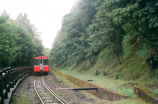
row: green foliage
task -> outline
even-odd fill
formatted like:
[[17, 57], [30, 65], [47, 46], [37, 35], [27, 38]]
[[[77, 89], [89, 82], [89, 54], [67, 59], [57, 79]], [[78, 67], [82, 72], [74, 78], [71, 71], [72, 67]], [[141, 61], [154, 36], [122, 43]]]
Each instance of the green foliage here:
[[[92, 57], [98, 54], [102, 50], [106, 47], [110, 47], [113, 52], [118, 60], [119, 63], [122, 64], [122, 60], [120, 59], [120, 55], [123, 55], [125, 59], [129, 59], [132, 55], [136, 54], [140, 57], [144, 58], [154, 69], [158, 66], [156, 63], [158, 62], [158, 29], [157, 31], [158, 23], [158, 14], [157, 10], [158, 8], [156, 0], [148, 1], [150, 0], [96, 0], [80, 0], [73, 8], [70, 13], [66, 14], [63, 18], [61, 30], [58, 32], [57, 37], [54, 43], [53, 42], [53, 47], [51, 51], [52, 61], [58, 65], [62, 65], [62, 63], [67, 62], [66, 66], [67, 65], [71, 65], [75, 62], [81, 62], [86, 59], [89, 59], [92, 63]], [[28, 16], [23, 16], [26, 17]]]
[[121, 25], [125, 32], [126, 33], [123, 40], [123, 46], [125, 53], [126, 54], [130, 54], [136, 53], [141, 57], [148, 60], [153, 62], [154, 63], [155, 61], [158, 62], [157, 56], [158, 50], [157, 52], [158, 42], [158, 34], [157, 36], [158, 30], [155, 28], [157, 28], [158, 20], [157, 18], [158, 14], [157, 9], [158, 9], [156, 0], [148, 1], [150, 0], [143, 0], [127, 1], [123, 3], [121, 2], [123, 1], [119, 0], [112, 5], [115, 5], [115, 8], [111, 14], [114, 18], [114, 20], [116, 23]]
[[84, 1], [86, 0], [82, 0], [76, 4], [70, 13], [65, 15], [62, 22], [62, 27], [60, 31], [58, 33], [54, 43], [53, 44], [53, 48], [51, 52], [51, 56], [53, 57], [53, 62], [54, 62], [58, 65], [60, 65], [66, 61], [68, 66], [68, 64], [71, 65], [76, 61], [80, 61], [84, 60], [87, 56], [87, 50], [89, 46], [87, 39], [88, 38], [86, 34], [86, 28], [91, 22], [91, 21], [94, 17], [95, 10], [94, 5], [94, 0], [90, 0]]
[[11, 65], [16, 66], [33, 65], [33, 58], [36, 56], [43, 55], [43, 47], [41, 42], [42, 41], [35, 37], [39, 35], [35, 33], [37, 33], [36, 30], [34, 32], [32, 28], [33, 28], [29, 21], [27, 17], [27, 14], [24, 14], [24, 17], [21, 13], [17, 18], [16, 26], [17, 30], [17, 34], [19, 34], [19, 39], [17, 40], [17, 44], [18, 48], [16, 52], [17, 52], [17, 54], [16, 61]]
[[5, 66], [9, 66], [14, 60], [16, 56], [16, 50], [17, 48], [16, 43], [17, 38], [18, 40], [18, 35], [16, 33], [16, 29], [14, 27], [13, 21], [10, 20], [9, 22], [9, 16], [7, 15], [2, 15], [4, 16], [0, 16], [0, 61], [2, 66], [0, 66], [1, 67]]
[[27, 66], [33, 65], [33, 59], [35, 56], [42, 55], [43, 49], [43, 47], [41, 41], [35, 36], [38, 36], [37, 32], [33, 26], [34, 25], [31, 25], [27, 17], [27, 14], [24, 14], [24, 17], [21, 13], [20, 15], [17, 20], [19, 20], [18, 21], [10, 19], [8, 14], [5, 11], [0, 17], [0, 65], [1, 65], [0, 67], [17, 66], [24, 66], [29, 65]]
[[107, 71], [106, 73], [105, 69], [103, 69], [102, 72], [104, 76], [107, 76]]
[[118, 74], [120, 74], [116, 72], [115, 75], [115, 79], [119, 79]]
[[95, 74], [95, 75], [99, 75], [99, 73], [98, 69], [96, 69]]

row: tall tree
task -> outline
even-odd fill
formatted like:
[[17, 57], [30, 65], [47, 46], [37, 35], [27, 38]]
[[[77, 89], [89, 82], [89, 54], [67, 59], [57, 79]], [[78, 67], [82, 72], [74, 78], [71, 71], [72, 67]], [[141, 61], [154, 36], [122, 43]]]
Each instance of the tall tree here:
[[87, 31], [89, 35], [89, 41], [91, 45], [90, 50], [93, 52], [97, 52], [101, 50], [102, 49], [107, 46], [111, 47], [111, 48], [117, 57], [120, 64], [122, 63], [120, 59], [120, 54], [122, 51], [122, 47], [121, 47], [123, 35], [124, 34], [122, 28], [121, 30], [121, 26], [114, 23], [112, 15], [110, 15], [112, 11], [112, 10], [116, 7], [111, 4], [113, 2], [110, 0], [106, 0], [102, 1], [99, 1], [103, 3], [97, 8], [97, 14], [94, 16], [97, 17], [93, 20], [93, 24], [88, 27]]
[[123, 45], [125, 53], [129, 53], [132, 54], [136, 53], [143, 58], [147, 59], [153, 66], [157, 66], [158, 58], [158, 35], [157, 36], [158, 31], [157, 29], [158, 25], [158, 21], [157, 17], [158, 15], [158, 11], [157, 0], [151, 0], [153, 1], [147, 0], [131, 0], [133, 1], [128, 0], [124, 0], [124, 1], [119, 0], [113, 5], [115, 5], [117, 9], [113, 10], [112, 14], [116, 23], [121, 25], [124, 30], [125, 30], [126, 34], [124, 37], [123, 41]]
[[16, 33], [16, 28], [14, 26], [13, 21], [9, 19], [9, 16], [5, 13], [3, 13], [1, 17], [0, 15], [0, 65], [1, 65], [0, 67], [3, 67], [10, 66], [10, 65], [14, 60], [16, 56], [16, 50], [17, 48], [16, 43], [17, 38], [18, 40], [18, 35]]
[[59, 54], [54, 56], [54, 57], [58, 58], [58, 55], [62, 54], [63, 55], [59, 57], [63, 57], [63, 58], [58, 59], [61, 60], [65, 59], [67, 60], [71, 63], [73, 63], [75, 61], [80, 60], [80, 61], [86, 58], [86, 50], [89, 45], [87, 42], [86, 28], [91, 24], [91, 21], [94, 17], [94, 15], [96, 11], [94, 6], [96, 1], [94, 0], [80, 0], [74, 7], [70, 13], [64, 16], [62, 23], [62, 27], [61, 31], [58, 35], [59, 37], [64, 37], [64, 40], [63, 38], [59, 38], [59, 40], [57, 40], [61, 42], [59, 42], [55, 41], [53, 48], [51, 53], [57, 49], [60, 49], [60, 51], [58, 50]]

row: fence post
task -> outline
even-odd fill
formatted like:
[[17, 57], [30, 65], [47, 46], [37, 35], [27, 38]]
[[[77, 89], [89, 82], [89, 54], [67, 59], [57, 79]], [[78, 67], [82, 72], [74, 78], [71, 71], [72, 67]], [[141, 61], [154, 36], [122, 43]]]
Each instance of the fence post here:
[[6, 92], [4, 96], [4, 98], [8, 98], [8, 94], [7, 85], [7, 69], [5, 67], [3, 70], [4, 74], [5, 73], [3, 82], [4, 84], [4, 90], [6, 90]]
[[18, 81], [20, 77], [19, 72], [20, 68], [18, 66], [17, 69], [17, 81]]
[[15, 74], [15, 69], [12, 69], [12, 76], [13, 80], [12, 78], [13, 82], [12, 87], [14, 87], [16, 81], [15, 80], [16, 77], [15, 76], [16, 72]]
[[17, 81], [19, 81], [20, 77], [20, 73], [19, 75], [20, 71], [20, 68], [18, 66], [17, 71]]
[[24, 76], [26, 71], [26, 67], [24, 67], [23, 70], [23, 76]]
[[21, 69], [23, 68], [19, 67], [19, 77], [21, 80], [22, 76], [21, 72], [22, 70]]
[[8, 92], [10, 92], [11, 84], [11, 67], [7, 67], [8, 75]]
[[0, 70], [0, 96], [1, 100], [0, 104], [4, 104], [4, 100], [3, 91], [3, 75], [2, 77], [3, 72], [4, 71]]
[[18, 68], [16, 68], [15, 71], [15, 85], [17, 83], [18, 79]]
[[7, 66], [6, 70], [6, 74], [7, 84], [7, 92], [10, 92], [9, 81], [9, 68]]
[[13, 69], [11, 69], [10, 72], [10, 87], [13, 88]]
[[25, 67], [21, 67], [21, 78], [23, 78], [24, 68]]
[[16, 75], [17, 69], [15, 67], [14, 72], [14, 86], [16, 83]]

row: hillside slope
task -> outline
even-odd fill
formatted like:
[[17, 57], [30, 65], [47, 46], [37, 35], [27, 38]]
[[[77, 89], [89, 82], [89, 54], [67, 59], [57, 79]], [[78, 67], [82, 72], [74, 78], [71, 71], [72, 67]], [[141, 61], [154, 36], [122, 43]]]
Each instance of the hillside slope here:
[[[126, 94], [130, 96], [134, 95], [133, 94], [133, 88], [135, 85], [139, 85], [149, 89], [150, 90], [155, 93], [158, 94], [158, 88], [157, 90], [158, 84], [158, 71], [157, 69], [153, 70], [152, 69], [147, 63], [146, 61], [140, 58], [136, 55], [126, 58], [122, 56], [121, 57], [122, 64], [119, 64], [119, 63], [116, 57], [113, 53], [109, 48], [105, 48], [105, 49], [101, 51], [98, 55], [94, 56], [93, 55], [93, 60], [92, 65], [89, 59], [88, 59], [84, 61], [75, 63], [71, 66], [68, 66], [68, 65], [64, 63], [62, 66], [56, 68], [66, 73], [73, 75], [77, 77], [85, 80], [89, 78], [94, 79], [97, 77], [97, 81], [96, 83], [101, 85], [102, 86], [112, 88], [113, 85], [117, 87], [111, 90], [117, 90], [124, 93], [124, 90], [120, 91], [119, 87], [123, 87], [130, 90], [129, 92], [125, 93]], [[108, 82], [106, 83], [110, 84], [111, 82], [112, 86], [108, 86], [104, 85], [107, 84], [100, 81]], [[96, 70], [98, 70], [98, 74], [100, 75], [96, 75]], [[104, 76], [103, 72], [107, 74], [108, 75]]]

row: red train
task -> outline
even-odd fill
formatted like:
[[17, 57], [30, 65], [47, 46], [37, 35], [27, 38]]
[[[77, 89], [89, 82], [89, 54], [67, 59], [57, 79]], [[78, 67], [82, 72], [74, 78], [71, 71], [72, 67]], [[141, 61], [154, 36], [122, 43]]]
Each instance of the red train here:
[[48, 73], [49, 71], [49, 59], [48, 61], [49, 58], [45, 56], [38, 56], [34, 58], [34, 72], [39, 73], [39, 72], [42, 73]]

